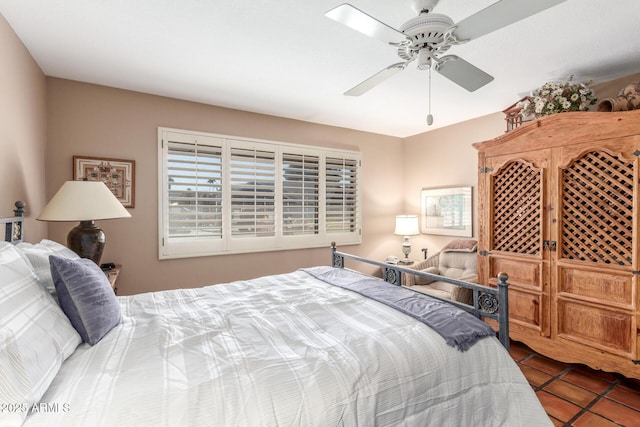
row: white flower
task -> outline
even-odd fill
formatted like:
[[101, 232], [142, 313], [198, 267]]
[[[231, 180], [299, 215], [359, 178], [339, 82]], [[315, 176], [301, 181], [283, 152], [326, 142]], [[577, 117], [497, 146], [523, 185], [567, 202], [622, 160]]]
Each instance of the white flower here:
[[572, 102], [576, 102], [579, 98], [580, 100], [580, 95], [578, 93], [574, 93], [570, 98]]

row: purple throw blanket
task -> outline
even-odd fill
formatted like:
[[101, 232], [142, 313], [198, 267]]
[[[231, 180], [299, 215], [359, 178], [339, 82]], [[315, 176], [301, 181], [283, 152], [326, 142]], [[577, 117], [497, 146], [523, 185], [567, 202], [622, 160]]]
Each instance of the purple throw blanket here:
[[480, 339], [489, 336], [495, 336], [493, 329], [489, 326], [469, 313], [452, 305], [410, 289], [390, 284], [378, 278], [368, 276], [354, 271], [331, 267], [320, 266], [322, 267], [303, 268], [301, 270], [326, 283], [352, 291], [384, 304], [412, 317], [430, 327], [442, 336], [448, 345], [457, 347], [461, 351], [466, 351], [476, 342]]

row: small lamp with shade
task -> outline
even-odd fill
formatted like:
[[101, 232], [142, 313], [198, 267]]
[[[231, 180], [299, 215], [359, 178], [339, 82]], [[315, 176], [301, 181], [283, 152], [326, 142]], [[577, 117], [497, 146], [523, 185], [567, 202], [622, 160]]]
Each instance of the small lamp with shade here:
[[407, 257], [411, 251], [411, 246], [408, 238], [411, 236], [420, 234], [417, 215], [400, 215], [396, 216], [395, 235], [400, 235], [405, 237], [402, 246], [402, 252], [405, 256], [404, 259], [399, 260], [399, 264], [409, 265], [414, 262]]

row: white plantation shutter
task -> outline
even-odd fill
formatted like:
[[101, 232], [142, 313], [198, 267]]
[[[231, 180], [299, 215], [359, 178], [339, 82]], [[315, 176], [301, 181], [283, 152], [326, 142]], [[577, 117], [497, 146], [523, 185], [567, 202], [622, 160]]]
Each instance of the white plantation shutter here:
[[361, 242], [360, 175], [360, 153], [343, 150], [329, 150], [322, 148], [171, 129], [159, 128], [159, 258], [169, 258], [290, 249], [326, 246], [332, 241], [342, 244], [356, 244]]
[[317, 234], [319, 230], [319, 195], [320, 157], [316, 155], [309, 155], [285, 152], [282, 156], [283, 220], [283, 235], [300, 235]]
[[358, 181], [358, 161], [355, 159], [327, 157], [325, 166], [326, 170], [326, 194], [325, 198], [326, 208], [326, 231], [329, 233], [353, 232], [359, 228]]
[[232, 211], [231, 220], [231, 233], [233, 237], [271, 237], [275, 235], [275, 153], [248, 148], [230, 147], [230, 175], [231, 207]]
[[168, 142], [168, 182], [166, 183], [168, 190], [169, 216], [169, 235], [179, 237], [188, 236], [198, 238], [222, 237], [221, 148], [195, 144], [187, 144], [176, 142]]

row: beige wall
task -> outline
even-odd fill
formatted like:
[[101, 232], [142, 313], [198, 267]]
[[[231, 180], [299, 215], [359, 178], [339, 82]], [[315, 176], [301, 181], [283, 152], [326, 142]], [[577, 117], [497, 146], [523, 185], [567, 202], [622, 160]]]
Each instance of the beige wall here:
[[[161, 126], [289, 142], [361, 150], [363, 158], [363, 179], [365, 186], [363, 197], [363, 244], [347, 248], [352, 252], [384, 260], [393, 245], [393, 217], [400, 212], [403, 197], [401, 168], [392, 171], [388, 165], [400, 165], [402, 161], [402, 140], [397, 138], [222, 108], [54, 78], [47, 78], [49, 152], [47, 159], [47, 198], [52, 197], [65, 180], [72, 179], [72, 156], [77, 155], [136, 160], [135, 208], [129, 210], [133, 218], [99, 222], [108, 237], [103, 260], [124, 264], [118, 283], [122, 294], [180, 287], [192, 287], [289, 271], [300, 267], [329, 263], [329, 249], [318, 249], [220, 256], [158, 261], [157, 184], [157, 128]], [[49, 238], [64, 243], [68, 230], [74, 225], [50, 223]]]
[[[405, 166], [404, 205], [407, 213], [420, 214], [420, 193], [422, 188], [452, 186], [472, 186], [473, 201], [472, 208], [474, 220], [472, 236], [477, 237], [477, 151], [472, 147], [473, 143], [494, 138], [505, 132], [504, 114], [500, 113], [493, 114], [411, 137], [405, 140], [404, 158], [403, 162]], [[420, 248], [428, 248], [429, 254], [433, 254], [455, 237], [423, 234], [412, 238], [412, 257], [418, 259], [422, 256]]]
[[46, 78], [29, 53], [2, 15], [0, 15], [0, 89], [0, 203], [0, 216], [13, 216], [13, 201], [22, 199], [26, 204], [27, 217], [24, 239], [30, 241], [38, 241], [47, 235], [46, 224], [35, 221], [33, 213], [41, 211], [46, 202], [45, 185], [46, 110]]

